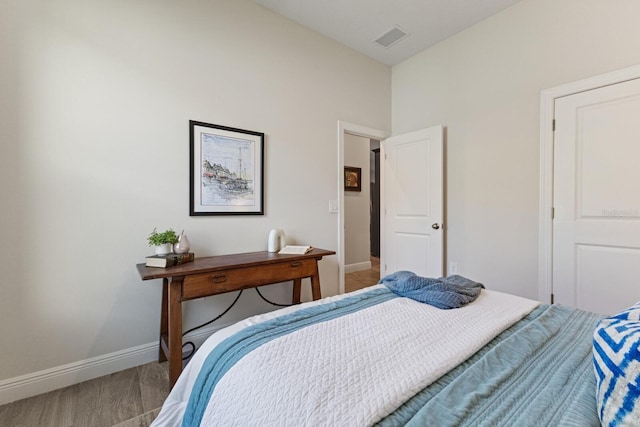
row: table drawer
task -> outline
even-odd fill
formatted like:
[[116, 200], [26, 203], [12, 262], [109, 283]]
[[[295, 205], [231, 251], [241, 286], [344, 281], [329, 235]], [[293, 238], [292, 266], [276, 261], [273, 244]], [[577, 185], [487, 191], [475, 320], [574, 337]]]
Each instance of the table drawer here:
[[253, 267], [248, 267], [225, 270], [209, 273], [190, 275], [184, 276], [183, 287], [183, 300], [197, 298], [208, 295], [275, 283], [312, 276], [316, 273], [317, 263], [316, 259], [307, 259]]

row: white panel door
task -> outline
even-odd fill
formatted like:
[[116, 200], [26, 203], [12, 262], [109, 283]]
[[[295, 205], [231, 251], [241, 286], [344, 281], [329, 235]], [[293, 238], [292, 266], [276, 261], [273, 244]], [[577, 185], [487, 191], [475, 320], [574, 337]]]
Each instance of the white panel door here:
[[383, 184], [381, 213], [382, 217], [381, 276], [400, 270], [408, 270], [425, 277], [441, 277], [443, 273], [443, 130], [442, 125], [386, 139], [382, 144], [382, 158], [381, 179]]
[[553, 292], [555, 302], [605, 314], [614, 314], [640, 300], [640, 80], [633, 80], [557, 99], [555, 103], [556, 127], [554, 145], [554, 208], [553, 231]]

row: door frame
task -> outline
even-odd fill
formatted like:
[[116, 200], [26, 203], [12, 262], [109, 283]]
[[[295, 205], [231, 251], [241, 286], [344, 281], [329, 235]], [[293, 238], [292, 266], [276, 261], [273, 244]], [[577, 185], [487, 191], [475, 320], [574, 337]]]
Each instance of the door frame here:
[[[337, 124], [338, 132], [337, 138], [338, 146], [338, 177], [337, 181], [338, 187], [338, 248], [337, 253], [339, 265], [338, 264], [339, 280], [339, 294], [345, 293], [345, 281], [344, 277], [345, 271], [345, 236], [344, 229], [345, 223], [344, 200], [344, 133], [346, 133], [371, 139], [376, 139], [382, 141], [387, 137], [387, 133], [381, 130], [367, 127], [339, 120]], [[381, 194], [383, 190], [383, 183], [381, 183]], [[364, 177], [363, 180], [366, 178], [368, 183], [368, 177]]]
[[637, 65], [614, 71], [541, 91], [540, 112], [540, 174], [539, 207], [539, 255], [538, 278], [538, 294], [539, 300], [545, 303], [550, 303], [553, 290], [553, 221], [552, 217], [553, 201], [553, 193], [554, 137], [553, 122], [555, 115], [555, 100], [558, 98], [623, 82], [640, 78], [640, 65]]

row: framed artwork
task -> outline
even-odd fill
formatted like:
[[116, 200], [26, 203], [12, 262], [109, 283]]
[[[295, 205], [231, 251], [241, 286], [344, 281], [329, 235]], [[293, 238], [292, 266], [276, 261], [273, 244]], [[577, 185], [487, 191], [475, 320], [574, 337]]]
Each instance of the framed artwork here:
[[361, 192], [361, 168], [345, 166], [344, 169], [344, 191], [356, 191]]
[[215, 215], [264, 215], [264, 133], [240, 129], [194, 121], [190, 121], [190, 216]]

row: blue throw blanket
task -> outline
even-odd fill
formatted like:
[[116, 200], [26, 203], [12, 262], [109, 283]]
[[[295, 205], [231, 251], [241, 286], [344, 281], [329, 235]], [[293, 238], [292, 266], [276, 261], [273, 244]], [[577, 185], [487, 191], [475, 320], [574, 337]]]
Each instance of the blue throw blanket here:
[[592, 365], [591, 342], [594, 326], [602, 316], [567, 307], [543, 305], [497, 337], [470, 358], [410, 399], [396, 411], [378, 423], [380, 427], [413, 426], [463, 427], [530, 426], [600, 427], [596, 409], [595, 382]]
[[393, 292], [398, 295], [405, 297], [443, 309], [459, 308], [473, 301], [477, 298], [484, 286], [483, 284], [473, 281], [458, 275], [453, 275], [439, 279], [422, 277], [418, 276], [414, 273], [409, 271], [399, 271], [383, 277], [379, 283], [383, 284]]

